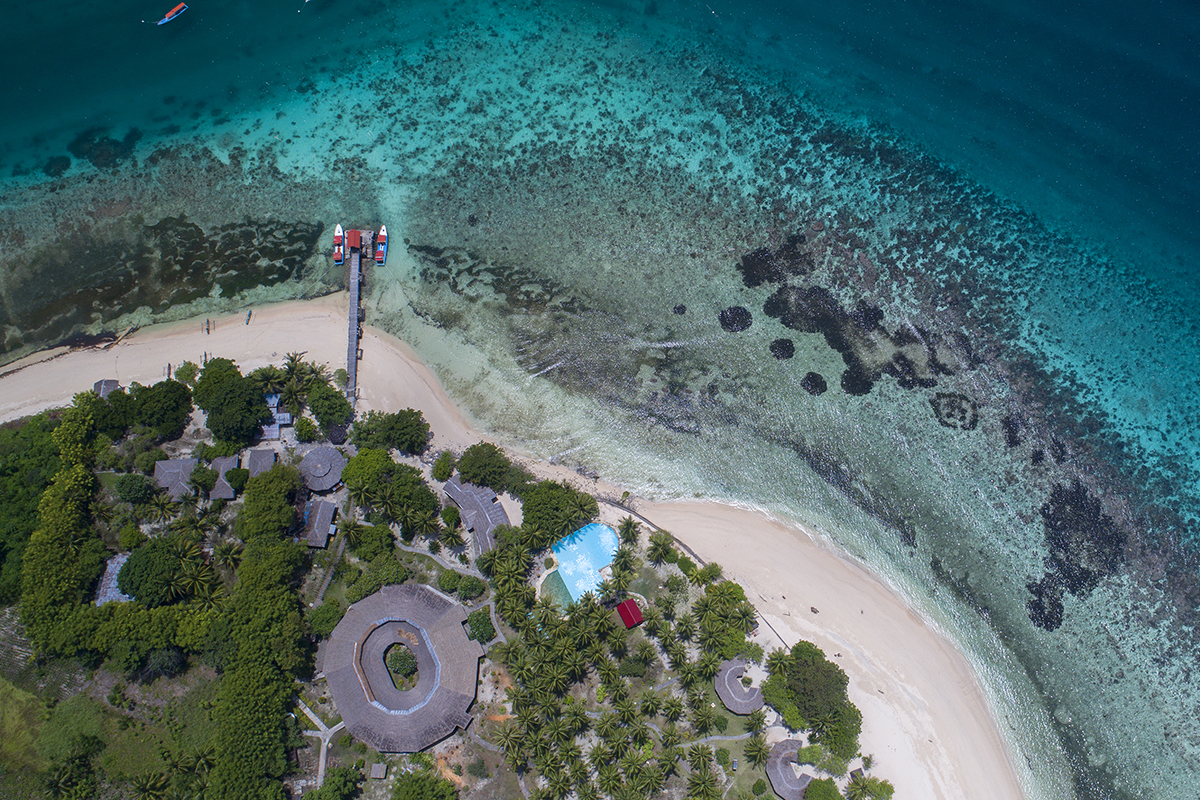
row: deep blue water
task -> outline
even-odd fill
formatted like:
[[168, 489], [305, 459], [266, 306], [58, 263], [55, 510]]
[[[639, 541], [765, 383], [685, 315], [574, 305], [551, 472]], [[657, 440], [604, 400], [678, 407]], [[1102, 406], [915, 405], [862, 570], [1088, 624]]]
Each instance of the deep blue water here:
[[1195, 617], [1200, 600], [1195, 549], [1200, 538], [1200, 393], [1196, 294], [1200, 12], [1187, 3], [847, 2], [372, 3], [199, 0], [168, 26], [152, 25], [171, 6], [120, 1], [102, 6], [27, 3], [9, 12], [0, 42], [5, 114], [0, 120], [0, 342], [9, 358], [72, 333], [328, 290], [339, 280], [324, 254], [332, 221], [365, 226], [385, 220], [397, 245], [386, 269], [371, 277], [373, 321], [402, 335], [437, 369], [451, 394], [482, 424], [535, 454], [581, 465], [652, 496], [713, 496], [812, 524], [898, 586], [956, 639], [980, 670], [1033, 797], [1192, 797], [1200, 776]]

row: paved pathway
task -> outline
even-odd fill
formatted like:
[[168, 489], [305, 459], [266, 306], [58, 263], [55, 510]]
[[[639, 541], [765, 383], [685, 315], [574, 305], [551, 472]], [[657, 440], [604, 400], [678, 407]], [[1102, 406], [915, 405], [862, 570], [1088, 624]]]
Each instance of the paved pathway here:
[[305, 734], [320, 739], [320, 749], [318, 773], [316, 783], [317, 789], [322, 786], [326, 769], [327, 755], [328, 750], [331, 745], [331, 739], [333, 735], [344, 727], [344, 721], [340, 721], [331, 728], [327, 727], [321, 719], [305, 704], [301, 698], [297, 697], [295, 701], [304, 714], [318, 726], [319, 731], [305, 731]]

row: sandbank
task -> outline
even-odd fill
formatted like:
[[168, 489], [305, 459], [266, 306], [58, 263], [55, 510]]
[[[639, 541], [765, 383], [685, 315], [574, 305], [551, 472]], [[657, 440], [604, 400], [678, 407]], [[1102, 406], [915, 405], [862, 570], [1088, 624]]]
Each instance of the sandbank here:
[[[827, 548], [813, 531], [784, 525], [755, 512], [709, 502], [637, 502], [637, 511], [655, 524], [670, 531], [704, 560], [720, 562], [726, 575], [740, 582], [760, 613], [759, 641], [767, 651], [807, 638], [822, 648], [850, 677], [849, 695], [863, 713], [862, 751], [875, 756], [873, 773], [892, 781], [900, 798], [1020, 798], [1024, 794], [981, 687], [963, 655], [927, 625], [901, 598], [861, 566]], [[280, 364], [289, 352], [306, 351], [305, 360], [345, 366], [347, 294], [256, 308], [247, 325], [245, 313], [218, 318], [199, 318], [140, 329], [110, 347], [44, 351], [0, 368], [0, 421], [8, 421], [63, 405], [102, 378], [149, 384], [167, 377], [167, 368], [189, 360], [200, 364], [205, 355], [232, 358], [244, 372], [272, 363]], [[485, 438], [456, 408], [433, 373], [406, 344], [382, 331], [366, 326], [361, 346], [359, 410], [421, 409], [434, 433], [433, 449], [459, 449]], [[568, 469], [541, 463], [532, 465], [542, 474], [581, 480]], [[617, 498], [620, 489], [587, 481], [589, 490]]]

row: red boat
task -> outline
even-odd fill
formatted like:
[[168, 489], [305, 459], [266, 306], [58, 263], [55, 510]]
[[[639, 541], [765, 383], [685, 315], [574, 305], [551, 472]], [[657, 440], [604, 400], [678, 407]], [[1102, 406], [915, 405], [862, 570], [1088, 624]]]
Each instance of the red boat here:
[[334, 259], [336, 264], [342, 264], [344, 260], [344, 240], [343, 229], [341, 225], [336, 224], [334, 234]]
[[174, 19], [189, 8], [186, 4], [181, 2], [167, 13], [162, 20], [157, 23], [160, 26]]
[[383, 265], [386, 259], [387, 251], [387, 235], [386, 224], [381, 228], [376, 238], [375, 247], [375, 260], [378, 264]]

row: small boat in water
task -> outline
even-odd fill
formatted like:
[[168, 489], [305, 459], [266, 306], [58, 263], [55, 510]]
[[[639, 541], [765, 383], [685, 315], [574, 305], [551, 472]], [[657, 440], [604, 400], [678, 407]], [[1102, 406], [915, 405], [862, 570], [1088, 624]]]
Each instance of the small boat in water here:
[[180, 3], [169, 11], [157, 24], [161, 26], [174, 19], [188, 9], [188, 6], [184, 3]]
[[342, 264], [344, 260], [344, 235], [342, 225], [336, 224], [334, 234], [334, 259], [336, 264]]
[[381, 228], [376, 238], [375, 251], [375, 261], [382, 266], [386, 261], [387, 249], [387, 234], [386, 225], [380, 227]]

